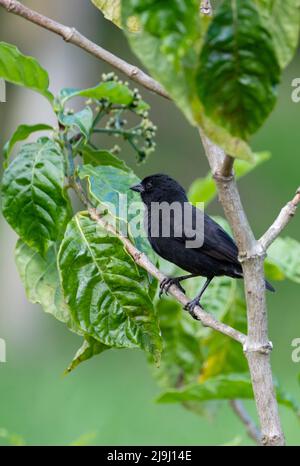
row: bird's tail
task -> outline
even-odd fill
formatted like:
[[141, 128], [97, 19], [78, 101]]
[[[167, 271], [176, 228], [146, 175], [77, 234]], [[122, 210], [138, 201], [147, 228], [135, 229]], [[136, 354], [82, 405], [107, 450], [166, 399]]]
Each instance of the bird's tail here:
[[266, 280], [265, 281], [266, 289], [272, 292], [275, 292], [275, 288]]

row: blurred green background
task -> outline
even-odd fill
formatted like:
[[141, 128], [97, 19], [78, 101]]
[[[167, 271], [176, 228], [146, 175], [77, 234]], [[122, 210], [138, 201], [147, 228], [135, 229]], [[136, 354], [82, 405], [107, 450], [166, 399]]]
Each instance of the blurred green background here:
[[[160, 390], [153, 379], [143, 354], [137, 351], [110, 351], [82, 365], [71, 375], [63, 377], [63, 372], [80, 344], [80, 339], [69, 332], [50, 316], [44, 314], [39, 307], [28, 303], [15, 267], [13, 254], [16, 236], [1, 217], [0, 220], [0, 337], [7, 341], [7, 364], [0, 364], [0, 437], [2, 428], [22, 436], [27, 444], [69, 444], [84, 435], [89, 443], [112, 445], [129, 444], [186, 445], [209, 444], [220, 445], [233, 440], [244, 445], [250, 444], [243, 427], [225, 403], [221, 405], [214, 420], [201, 418], [175, 405], [158, 405], [153, 401]], [[271, 150], [273, 158], [239, 183], [243, 202], [256, 235], [260, 235], [275, 217], [285, 202], [290, 199], [300, 183], [300, 137], [299, 126], [300, 106], [291, 101], [291, 80], [300, 76], [299, 55], [286, 71], [281, 87], [279, 103], [264, 127], [251, 142], [255, 150]], [[17, 45], [23, 53], [36, 56], [50, 74], [52, 92], [58, 92], [61, 87], [85, 87], [95, 85], [104, 71], [112, 71], [106, 65], [50, 33], [0, 10], [0, 39]], [[196, 130], [190, 127], [172, 103], [142, 90], [143, 97], [152, 104], [151, 118], [159, 128], [156, 152], [145, 165], [136, 167], [134, 155], [127, 147], [123, 155], [140, 176], [157, 172], [165, 172], [176, 178], [187, 188], [194, 179], [207, 173], [208, 167]], [[270, 337], [274, 345], [272, 360], [275, 375], [280, 379], [282, 386], [300, 402], [300, 387], [297, 380], [300, 369], [300, 364], [293, 363], [291, 357], [291, 341], [300, 335], [300, 287], [295, 284], [283, 282], [276, 284], [277, 294], [268, 294], [270, 329]], [[66, 24], [74, 26], [84, 34], [104, 47], [133, 63], [138, 63], [130, 52], [122, 32], [105, 20], [89, 1], [75, 0], [31, 0], [23, 3]], [[23, 89], [7, 86], [7, 103], [0, 104], [0, 140], [1, 146], [19, 123], [54, 122], [50, 107], [41, 97]], [[300, 444], [300, 423], [290, 411], [280, 409], [288, 444]], [[300, 213], [284, 233], [300, 240]], [[221, 214], [220, 207], [216, 200], [209, 208], [209, 214]], [[253, 402], [246, 404], [255, 417]], [[0, 443], [7, 444], [9, 440], [0, 438]]]

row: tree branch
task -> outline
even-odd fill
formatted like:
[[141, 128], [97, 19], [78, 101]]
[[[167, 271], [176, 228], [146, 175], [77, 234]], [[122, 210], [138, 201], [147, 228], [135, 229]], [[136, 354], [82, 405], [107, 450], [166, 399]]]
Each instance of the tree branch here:
[[261, 441], [261, 433], [245, 408], [243, 404], [240, 400], [231, 400], [230, 399], [229, 404], [238, 417], [245, 426], [248, 435], [255, 443], [260, 445]]
[[165, 98], [169, 99], [168, 94], [160, 84], [137, 67], [132, 65], [91, 41], [81, 34], [73, 27], [69, 27], [55, 21], [27, 7], [15, 0], [0, 0], [0, 5], [9, 12], [24, 18], [29, 21], [60, 36], [66, 41], [81, 48], [96, 57], [102, 60], [123, 73], [132, 80], [143, 86], [147, 89]]
[[244, 350], [248, 362], [256, 404], [261, 426], [263, 445], [284, 445], [284, 437], [281, 426], [273, 382], [270, 360], [270, 353], [272, 346], [268, 338], [268, 324], [265, 294], [264, 263], [265, 254], [259, 242], [256, 241], [243, 208], [235, 180], [234, 175], [224, 176], [227, 170], [228, 164], [224, 151], [209, 140], [201, 129], [200, 134], [211, 169], [218, 188], [219, 198], [232, 229], [239, 249], [239, 257], [243, 270], [247, 308], [248, 334]]
[[266, 232], [260, 239], [259, 242], [265, 252], [268, 248], [280, 234], [294, 216], [296, 212], [298, 205], [300, 202], [300, 187], [299, 187], [294, 198], [283, 207], [278, 216], [274, 222]]

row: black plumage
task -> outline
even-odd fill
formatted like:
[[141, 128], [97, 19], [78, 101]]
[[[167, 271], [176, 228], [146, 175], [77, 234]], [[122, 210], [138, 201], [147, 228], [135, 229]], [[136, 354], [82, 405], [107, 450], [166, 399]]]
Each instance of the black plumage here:
[[[190, 204], [183, 188], [174, 180], [166, 175], [158, 174], [147, 177], [139, 184], [130, 189], [139, 192], [146, 207], [145, 214], [145, 225], [150, 243], [157, 254], [190, 273], [182, 277], [168, 278], [161, 283], [161, 292], [167, 292], [172, 284], [176, 284], [184, 291], [180, 284], [185, 279], [197, 276], [202, 276], [207, 278], [205, 285], [197, 296], [187, 305], [187, 309], [191, 311], [199, 302], [206, 288], [215, 276], [227, 276], [238, 279], [243, 278], [242, 268], [238, 260], [238, 249], [234, 241], [223, 228], [206, 214]], [[154, 215], [150, 207], [164, 203], [170, 205], [174, 202], [186, 207], [181, 209], [182, 215], [177, 215], [170, 209], [169, 233], [168, 238], [162, 234], [168, 217], [161, 215]], [[203, 221], [204, 229], [204, 240], [201, 247], [187, 247], [187, 241], [195, 238], [196, 219]], [[266, 281], [266, 288], [274, 292], [274, 288]]]

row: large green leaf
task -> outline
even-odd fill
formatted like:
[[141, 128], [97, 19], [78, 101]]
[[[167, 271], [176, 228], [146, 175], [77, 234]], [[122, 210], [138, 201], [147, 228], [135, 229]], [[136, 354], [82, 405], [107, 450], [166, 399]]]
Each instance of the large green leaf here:
[[[188, 197], [191, 203], [195, 204], [198, 202], [202, 202], [209, 203], [217, 196], [217, 191], [216, 184], [210, 172], [206, 177], [196, 179], [192, 184], [190, 188], [188, 193]], [[236, 160], [234, 167], [235, 175], [237, 179], [238, 179], [246, 175], [262, 163], [270, 159], [270, 152], [261, 152], [253, 154], [253, 163], [250, 163], [243, 160]]]
[[[193, 401], [199, 401], [199, 402], [215, 400], [240, 399], [253, 399], [253, 391], [250, 378], [244, 374], [234, 373], [236, 374], [222, 375], [214, 377], [202, 383], [191, 384], [179, 390], [169, 390], [159, 396], [157, 401], [161, 403], [171, 403]], [[290, 395], [286, 393], [277, 385], [276, 389], [278, 402], [295, 412], [296, 415], [299, 416], [299, 406]]]
[[232, 135], [246, 139], [253, 133], [258, 130], [273, 108], [276, 102], [276, 89], [280, 76], [280, 69], [273, 45], [272, 37], [268, 29], [264, 24], [254, 3], [250, 0], [232, 0], [223, 2], [217, 11], [208, 30], [201, 54], [197, 78], [197, 87], [200, 99], [204, 106], [207, 114], [217, 124], [227, 129]]
[[278, 267], [279, 271], [287, 278], [297, 283], [300, 283], [300, 243], [294, 239], [289, 237], [281, 238], [281, 237], [276, 239], [270, 247], [268, 251], [267, 263], [270, 263], [274, 266]]
[[137, 267], [133, 260], [125, 250], [121, 241], [115, 236], [109, 234], [83, 213], [78, 213], [69, 224], [60, 249], [58, 260], [64, 293], [74, 319], [86, 333], [105, 345], [120, 348], [134, 348], [139, 347], [151, 353], [158, 360], [161, 349], [161, 340], [156, 313], [148, 292], [148, 277], [144, 270]]
[[[251, 151], [248, 145], [240, 139], [232, 136], [225, 129], [218, 126], [204, 115], [204, 111], [197, 92], [197, 72], [199, 65], [199, 59], [202, 42], [210, 19], [199, 14], [199, 0], [166, 0], [162, 2], [155, 0], [122, 0], [122, 20], [132, 49], [149, 70], [153, 77], [159, 81], [169, 93], [177, 105], [185, 115], [191, 124], [202, 126], [209, 138], [223, 147], [228, 154], [244, 159], [251, 160]], [[137, 33], [132, 33], [128, 28], [128, 23], [133, 18], [138, 18], [141, 26]]]
[[48, 91], [49, 83], [49, 78], [47, 73], [40, 65], [36, 59], [22, 54], [15, 46], [4, 42], [0, 42], [0, 78], [17, 85], [23, 86], [38, 92], [47, 98], [51, 103], [55, 97]]
[[[17, 243], [15, 253], [16, 265], [26, 292], [27, 297], [30, 302], [40, 304], [45, 312], [51, 315], [61, 322], [66, 324], [70, 330], [82, 336], [85, 334], [76, 323], [72, 317], [70, 310], [63, 296], [57, 264], [57, 245], [50, 247], [45, 258], [25, 244], [21, 239]], [[85, 335], [84, 341], [82, 347], [78, 351], [69, 366], [66, 372], [70, 372], [76, 368], [79, 364], [110, 348], [89, 336]]]
[[53, 131], [53, 127], [50, 126], [46, 124], [38, 124], [34, 125], [22, 125], [18, 126], [18, 127], [10, 139], [5, 145], [3, 149], [3, 156], [6, 161], [9, 157], [16, 143], [22, 141], [26, 139], [33, 133], [41, 131]]
[[63, 89], [61, 92], [61, 101], [63, 105], [69, 100], [75, 97], [84, 97], [99, 100], [105, 99], [106, 100], [113, 104], [125, 105], [129, 105], [133, 102], [134, 98], [133, 92], [127, 86], [116, 81], [111, 80], [100, 83], [95, 87], [82, 90], [78, 89], [70, 88]]
[[[131, 234], [133, 225], [129, 222], [135, 222], [136, 215], [141, 214], [140, 207], [141, 205], [139, 196], [129, 188], [141, 181], [131, 170], [127, 172], [111, 166], [102, 166], [94, 167], [90, 165], [85, 165], [79, 170], [79, 175], [82, 179], [86, 178], [88, 181], [89, 191], [92, 198], [96, 203], [101, 205], [103, 209], [107, 209], [113, 220], [117, 229], [123, 232]], [[143, 224], [143, 216], [140, 215], [141, 222], [137, 222], [138, 234], [131, 235], [131, 238], [139, 250], [145, 253], [150, 257], [152, 261], [155, 261], [155, 256], [145, 236]], [[136, 202], [137, 210], [133, 209]]]
[[81, 145], [78, 150], [83, 155], [84, 163], [87, 165], [91, 165], [95, 167], [98, 166], [111, 166], [121, 170], [125, 172], [130, 172], [130, 170], [126, 163], [115, 155], [105, 150], [97, 150], [87, 145]]
[[293, 57], [296, 52], [299, 40], [300, 16], [300, 4], [299, 0], [254, 0], [260, 9], [262, 16], [270, 33], [271, 33], [274, 43], [276, 52], [280, 65], [282, 68], [286, 67]]
[[163, 349], [160, 367], [152, 369], [155, 376], [164, 387], [178, 387], [196, 380], [199, 374], [203, 360], [199, 331], [200, 327], [198, 322], [194, 321], [182, 308], [179, 303], [169, 299], [163, 298], [157, 304], [157, 308], [163, 340]]
[[22, 147], [18, 156], [5, 171], [2, 182], [2, 201], [3, 213], [7, 221], [27, 244], [36, 250], [44, 254], [51, 245], [59, 239], [62, 235], [70, 215], [70, 205], [63, 186], [64, 182], [64, 161], [62, 152], [58, 145], [52, 141], [44, 138], [35, 143], [27, 144]]
[[16, 246], [15, 254], [16, 264], [29, 301], [33, 303], [37, 303], [41, 305], [46, 313], [50, 314], [60, 321], [67, 324], [73, 331], [75, 328], [70, 311], [64, 299], [60, 283], [57, 267], [57, 248], [54, 244], [49, 250], [44, 258], [37, 252], [28, 246], [20, 239]]

